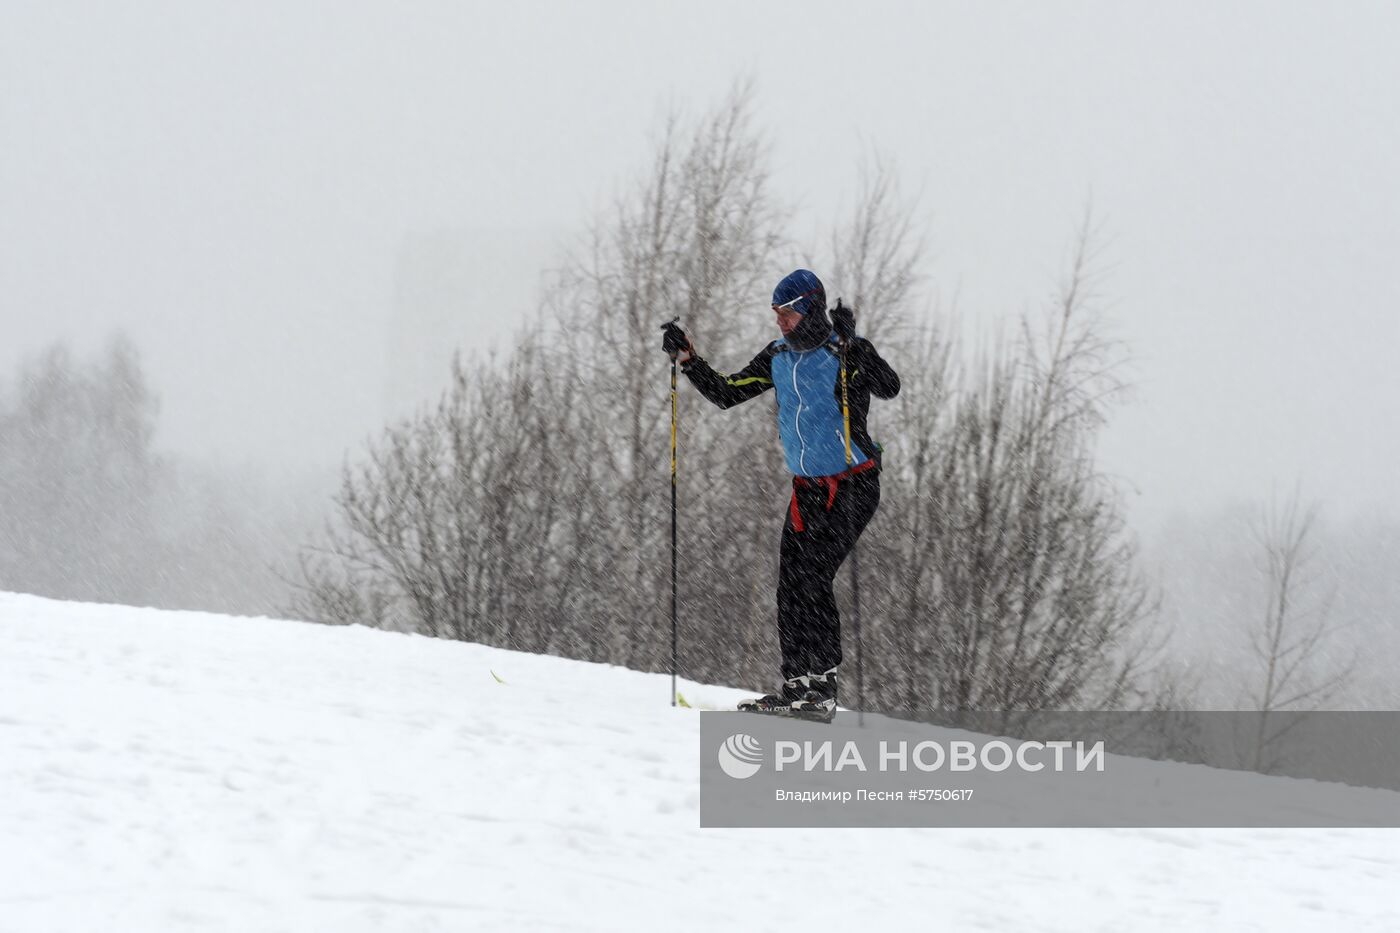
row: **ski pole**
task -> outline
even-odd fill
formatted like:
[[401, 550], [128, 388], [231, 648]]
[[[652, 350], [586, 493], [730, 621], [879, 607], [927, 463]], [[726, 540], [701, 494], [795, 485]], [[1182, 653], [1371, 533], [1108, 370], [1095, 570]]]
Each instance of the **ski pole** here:
[[863, 696], [863, 663], [860, 592], [859, 585], [859, 544], [853, 546], [850, 557], [851, 569], [852, 612], [856, 653], [856, 700], [858, 716], [858, 725], [862, 727], [865, 707]]
[[[854, 633], [856, 645], [856, 684], [858, 725], [863, 726], [864, 703], [863, 698], [863, 662], [859, 592], [858, 543], [852, 546], [851, 559], [851, 572]], [[839, 341], [841, 400], [846, 466], [850, 466], [852, 462], [851, 439], [848, 388], [847, 359], [848, 341], [844, 338]], [[841, 299], [837, 299], [837, 309], [842, 307]]]
[[[845, 455], [845, 463], [849, 467], [853, 460], [851, 448], [851, 437], [848, 392], [848, 383], [846, 359], [847, 342], [844, 338], [839, 341], [841, 399]], [[838, 297], [837, 304], [838, 310], [842, 307], [841, 301]]]
[[[677, 706], [678, 630], [678, 542], [677, 476], [678, 400], [677, 386], [678, 382], [678, 353], [671, 353], [670, 390], [671, 414], [670, 439], [671, 553], [671, 599], [670, 604], [671, 626], [671, 706]], [[680, 321], [678, 316], [662, 328], [675, 325]]]

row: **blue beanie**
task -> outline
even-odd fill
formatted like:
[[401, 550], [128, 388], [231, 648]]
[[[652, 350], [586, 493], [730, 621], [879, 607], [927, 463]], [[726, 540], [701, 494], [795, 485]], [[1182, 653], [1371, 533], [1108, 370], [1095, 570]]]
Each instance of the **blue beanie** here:
[[815, 311], [826, 311], [826, 298], [823, 285], [814, 273], [805, 269], [798, 269], [781, 280], [774, 290], [772, 302], [773, 306], [788, 306], [805, 316]]

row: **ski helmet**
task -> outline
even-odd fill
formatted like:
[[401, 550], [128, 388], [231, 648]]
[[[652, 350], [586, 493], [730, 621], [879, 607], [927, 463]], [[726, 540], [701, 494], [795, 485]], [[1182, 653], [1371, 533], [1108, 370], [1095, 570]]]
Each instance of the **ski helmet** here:
[[788, 275], [779, 282], [773, 293], [772, 304], [776, 307], [789, 307], [805, 316], [815, 311], [826, 311], [826, 299], [823, 285], [815, 274], [805, 269], [798, 269]]

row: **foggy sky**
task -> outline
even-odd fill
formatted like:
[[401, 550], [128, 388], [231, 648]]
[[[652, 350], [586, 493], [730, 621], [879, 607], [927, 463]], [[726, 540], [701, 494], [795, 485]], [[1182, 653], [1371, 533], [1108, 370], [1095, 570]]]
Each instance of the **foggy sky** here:
[[[135, 338], [163, 404], [159, 441], [176, 453], [296, 470], [333, 463], [440, 381], [451, 346], [501, 342], [528, 319], [543, 269], [644, 162], [666, 107], [708, 108], [742, 75], [755, 78], [757, 111], [772, 147], [773, 194], [797, 206], [793, 236], [811, 241], [852, 203], [858, 157], [876, 148], [896, 159], [931, 245], [928, 290], [980, 327], [1036, 305], [1054, 290], [1087, 201], [1105, 229], [1102, 286], [1115, 332], [1133, 347], [1136, 400], [1118, 411], [1103, 436], [1102, 463], [1123, 482], [1138, 522], [1260, 497], [1296, 482], [1341, 513], [1400, 510], [1392, 475], [1400, 458], [1400, 284], [1394, 271], [1400, 250], [1400, 7], [1383, 4], [1260, 4], [634, 3], [6, 3], [0, 6], [0, 365], [8, 366], [57, 337], [89, 348], [118, 328]], [[442, 271], [444, 292], [424, 295], [425, 267]]]

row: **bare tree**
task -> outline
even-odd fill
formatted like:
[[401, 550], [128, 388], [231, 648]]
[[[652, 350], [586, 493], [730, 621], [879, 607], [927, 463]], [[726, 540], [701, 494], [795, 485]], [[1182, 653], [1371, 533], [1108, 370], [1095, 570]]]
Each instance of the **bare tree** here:
[[1260, 679], [1248, 700], [1260, 713], [1253, 742], [1253, 770], [1270, 771], [1280, 765], [1281, 739], [1303, 719], [1299, 716], [1274, 717], [1282, 711], [1305, 712], [1324, 707], [1355, 672], [1356, 657], [1338, 664], [1330, 662], [1327, 651], [1338, 630], [1329, 613], [1334, 592], [1322, 590], [1315, 567], [1316, 555], [1313, 541], [1319, 512], [1317, 504], [1303, 505], [1296, 489], [1284, 504], [1271, 504], [1257, 520], [1254, 530], [1258, 552], [1262, 559], [1261, 573], [1268, 587], [1262, 613], [1250, 632], [1251, 647], [1259, 665]]
[[[660, 323], [681, 316], [700, 351], [718, 365], [741, 365], [757, 348], [758, 327], [767, 320], [751, 312], [771, 272], [771, 258], [778, 241], [778, 212], [767, 193], [766, 145], [753, 129], [751, 88], [741, 83], [720, 105], [691, 124], [676, 114], [668, 120], [641, 185], [621, 197], [560, 281], [552, 302], [565, 312], [555, 319], [556, 330], [580, 362], [578, 390], [585, 399], [569, 437], [600, 480], [592, 489], [601, 526], [588, 548], [596, 574], [578, 584], [609, 593], [596, 625], [613, 661], [656, 670], [665, 664], [669, 642], [665, 625], [665, 562], [661, 559], [666, 510], [667, 360], [657, 351]], [[730, 631], [702, 623], [685, 631], [683, 665], [692, 677], [720, 673], [720, 651], [732, 662], [734, 639], [747, 643], [754, 631], [747, 605], [763, 573], [752, 569], [753, 526], [734, 517], [753, 513], [770, 485], [761, 476], [776, 456], [756, 441], [769, 426], [745, 417], [719, 418], [682, 404], [682, 528], [684, 621], [718, 613]]]
[[303, 591], [295, 608], [312, 619], [330, 622], [355, 622], [420, 631], [430, 635], [545, 650], [550, 637], [541, 627], [528, 624], [534, 610], [547, 602], [551, 553], [542, 546], [563, 524], [553, 495], [560, 462], [548, 445], [570, 412], [567, 400], [552, 396], [557, 385], [545, 370], [539, 343], [525, 338], [505, 361], [454, 362], [451, 386], [434, 409], [386, 430], [361, 464], [346, 467], [337, 501], [338, 515], [321, 544], [303, 554]]
[[[595, 226], [583, 251], [551, 282], [541, 326], [507, 358], [458, 369], [439, 409], [388, 430], [360, 464], [347, 468], [338, 504], [339, 519], [322, 545], [306, 554], [301, 610], [328, 621], [354, 619], [414, 628], [428, 633], [658, 669], [666, 663], [665, 584], [667, 361], [659, 351], [660, 323], [682, 314], [699, 347], [719, 363], [769, 316], [751, 314], [759, 281], [766, 282], [777, 233], [776, 212], [766, 194], [765, 146], [752, 127], [750, 91], [741, 84], [719, 107], [690, 124], [676, 116], [667, 122], [646, 174]], [[732, 673], [735, 641], [749, 642], [769, 627], [750, 610], [756, 581], [770, 571], [753, 563], [756, 503], [769, 489], [750, 480], [776, 461], [766, 420], [697, 418], [689, 405], [683, 415], [684, 620], [695, 620], [683, 637], [686, 673], [716, 678]]]
[[920, 277], [918, 271], [927, 251], [925, 241], [914, 228], [918, 199], [903, 196], [897, 170], [889, 159], [876, 153], [860, 163], [858, 192], [854, 209], [846, 222], [834, 230], [831, 239], [831, 281], [846, 294], [847, 303], [858, 310], [861, 333], [878, 345], [892, 339], [906, 337], [911, 300]]
[[158, 602], [167, 568], [153, 516], [155, 497], [168, 485], [169, 467], [154, 451], [153, 439], [158, 402], [146, 382], [135, 346], [121, 336], [111, 338], [98, 361], [79, 362], [64, 344], [55, 344], [23, 366], [11, 401], [0, 405], [0, 588], [20, 589], [61, 598], [141, 603]]
[[1091, 308], [1089, 226], [1085, 223], [1066, 283], [1041, 325], [1024, 319], [1019, 343], [1011, 347], [996, 344], [958, 378], [917, 369], [905, 390], [947, 403], [909, 416], [922, 435], [911, 438], [911, 458], [895, 462], [911, 500], [903, 567], [892, 579], [907, 581], [898, 628], [907, 663], [881, 697], [889, 704], [911, 709], [1020, 710], [1111, 708], [1127, 703], [1146, 651], [1138, 639], [1152, 615], [1152, 598], [1135, 568], [1135, 546], [1125, 533], [1113, 489], [1093, 464], [1093, 441], [1108, 402], [1121, 387], [1114, 375], [1114, 346], [1102, 338]]

